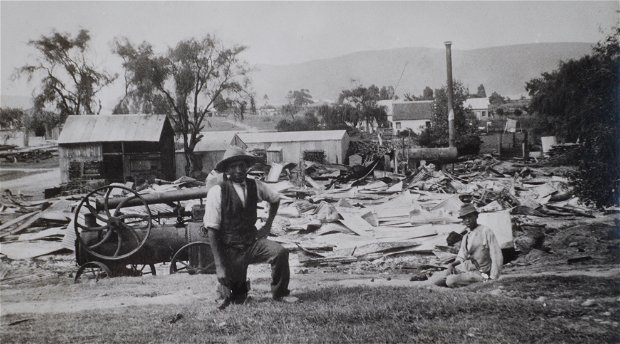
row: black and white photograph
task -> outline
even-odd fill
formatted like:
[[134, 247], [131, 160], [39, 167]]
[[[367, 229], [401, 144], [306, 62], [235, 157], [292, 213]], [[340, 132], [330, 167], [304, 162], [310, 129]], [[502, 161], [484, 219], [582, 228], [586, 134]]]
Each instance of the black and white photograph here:
[[0, 1], [0, 343], [620, 343], [620, 5], [619, 1]]

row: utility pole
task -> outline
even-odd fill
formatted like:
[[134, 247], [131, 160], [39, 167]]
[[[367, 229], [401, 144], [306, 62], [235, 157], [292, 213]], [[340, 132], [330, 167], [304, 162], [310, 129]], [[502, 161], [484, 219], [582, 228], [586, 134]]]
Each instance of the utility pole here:
[[444, 43], [446, 47], [447, 78], [447, 91], [448, 105], [449, 143], [449, 147], [455, 147], [454, 140], [454, 130], [455, 132], [454, 123], [454, 116], [455, 116], [453, 108], [453, 83], [452, 72], [451, 49], [452, 41], [445, 41]]

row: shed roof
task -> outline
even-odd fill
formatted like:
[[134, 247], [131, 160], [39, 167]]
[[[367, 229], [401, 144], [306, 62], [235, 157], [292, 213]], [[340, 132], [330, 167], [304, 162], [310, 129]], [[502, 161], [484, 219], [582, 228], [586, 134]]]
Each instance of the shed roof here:
[[463, 106], [466, 108], [470, 106], [471, 106], [472, 109], [488, 109], [490, 103], [488, 98], [469, 98], [464, 101]]
[[393, 121], [404, 120], [424, 120], [432, 118], [433, 108], [433, 101], [413, 101], [407, 102], [393, 103]]
[[159, 142], [165, 125], [168, 121], [165, 115], [153, 115], [136, 114], [132, 115], [74, 115], [68, 116], [58, 140], [58, 144], [86, 143], [103, 142]]
[[302, 131], [280, 132], [247, 132], [239, 133], [239, 137], [247, 144], [266, 142], [292, 142], [315, 141], [341, 140], [347, 135], [345, 130], [325, 130], [323, 131]]
[[196, 145], [194, 151], [197, 152], [220, 151], [224, 151], [228, 148], [233, 145], [238, 145], [238, 141], [242, 141], [239, 137], [236, 132], [232, 131], [216, 131], [212, 132], [201, 132], [204, 136]]

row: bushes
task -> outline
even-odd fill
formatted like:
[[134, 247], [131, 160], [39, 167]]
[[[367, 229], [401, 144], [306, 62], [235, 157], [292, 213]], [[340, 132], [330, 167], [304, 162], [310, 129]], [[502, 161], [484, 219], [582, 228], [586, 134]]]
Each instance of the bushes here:
[[[454, 81], [454, 89], [453, 106], [455, 117], [454, 121], [455, 131], [455, 144], [460, 154], [475, 154], [479, 152], [482, 141], [478, 137], [478, 130], [479, 122], [470, 109], [463, 107], [464, 100], [467, 98], [468, 92], [464, 87], [461, 82]], [[436, 91], [433, 107], [433, 116], [431, 120], [432, 124], [430, 128], [426, 128], [418, 137], [418, 144], [425, 147], [435, 148], [436, 147], [447, 147], [449, 142], [448, 116], [447, 93], [447, 88], [445, 87]], [[470, 153], [461, 153], [463, 152], [472, 152]]]
[[307, 112], [302, 118], [296, 118], [292, 120], [283, 119], [277, 123], [276, 128], [277, 131], [304, 131], [321, 130], [318, 119], [311, 112]]
[[526, 87], [531, 97], [530, 110], [538, 116], [539, 131], [557, 136], [563, 142], [581, 142], [581, 157], [578, 176], [573, 181], [577, 195], [584, 200], [595, 204], [599, 207], [619, 203], [618, 181], [620, 172], [620, 99], [618, 98], [620, 81], [620, 46], [619, 42], [620, 28], [614, 28], [613, 32], [604, 40], [597, 44], [590, 55], [584, 56], [577, 60], [562, 62], [557, 70], [549, 73], [543, 73], [540, 78], [533, 79], [526, 83]]
[[469, 135], [459, 138], [455, 139], [455, 145], [457, 148], [459, 155], [468, 155], [477, 154], [480, 152], [480, 148], [483, 141], [476, 135]]

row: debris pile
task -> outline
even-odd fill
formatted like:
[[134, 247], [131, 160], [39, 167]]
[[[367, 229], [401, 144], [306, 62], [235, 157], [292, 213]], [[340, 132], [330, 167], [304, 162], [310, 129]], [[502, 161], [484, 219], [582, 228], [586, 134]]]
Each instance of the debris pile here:
[[[522, 253], [520, 258], [509, 264], [525, 265], [554, 257], [567, 264], [602, 260], [595, 250], [609, 251], [588, 238], [588, 224], [609, 222], [610, 218], [583, 205], [574, 195], [566, 177], [555, 170], [523, 164], [522, 160], [500, 161], [490, 155], [467, 158], [444, 168], [422, 162], [420, 166], [404, 175], [379, 170], [381, 159], [355, 159], [360, 165], [349, 166], [305, 161], [298, 163], [274, 163], [257, 167], [249, 174], [260, 179], [284, 196], [275, 222], [271, 239], [296, 252], [301, 267], [329, 267], [351, 269], [357, 271], [396, 269], [420, 274], [437, 269], [454, 259], [465, 228], [457, 217], [459, 208], [465, 203], [473, 203], [480, 213], [478, 222], [492, 229], [503, 250]], [[75, 234], [73, 225], [74, 209], [84, 195], [64, 196], [42, 201], [31, 201], [25, 197], [7, 192], [0, 197], [0, 257], [11, 260], [28, 259], [53, 253], [74, 251]], [[119, 184], [137, 191], [141, 194], [160, 193], [187, 188], [205, 188], [205, 182], [186, 177], [173, 182], [156, 180], [141, 185]], [[149, 206], [151, 214], [159, 221], [167, 222], [164, 215], [175, 221], [195, 210], [203, 201], [198, 199], [167, 204], [153, 204]], [[20, 277], [3, 269], [0, 281]], [[599, 230], [601, 236], [614, 237], [613, 227]], [[267, 218], [267, 208], [258, 217]]]
[[582, 204], [573, 194], [566, 177], [548, 173], [544, 169], [525, 166], [518, 160], [501, 162], [490, 155], [460, 161], [450, 169], [439, 169], [432, 164], [423, 164], [409, 175], [401, 175], [375, 169], [377, 165], [372, 161], [363, 166], [323, 165], [315, 163], [305, 164], [305, 183], [285, 187], [290, 182], [283, 173], [275, 186], [287, 197], [281, 204], [275, 239], [291, 250], [299, 251], [299, 262], [305, 266], [339, 266], [352, 263], [385, 265], [388, 260], [398, 259], [400, 269], [435, 268], [454, 258], [458, 248], [458, 244], [465, 228], [457, 217], [458, 210], [463, 203], [472, 203], [480, 210], [479, 222], [493, 229], [503, 250], [526, 254], [533, 250], [540, 250], [549, 254], [555, 252], [545, 243], [545, 236], [585, 220], [595, 221], [595, 211]]
[[53, 157], [53, 155], [58, 154], [58, 148], [55, 144], [53, 145], [32, 147], [20, 148], [14, 145], [0, 145], [0, 158], [1, 158], [9, 162], [37, 162], [41, 160], [49, 159]]

